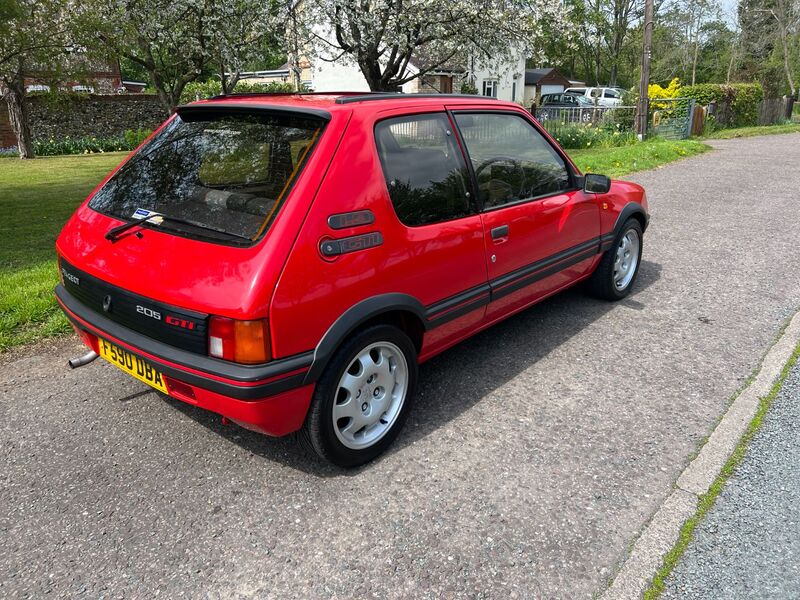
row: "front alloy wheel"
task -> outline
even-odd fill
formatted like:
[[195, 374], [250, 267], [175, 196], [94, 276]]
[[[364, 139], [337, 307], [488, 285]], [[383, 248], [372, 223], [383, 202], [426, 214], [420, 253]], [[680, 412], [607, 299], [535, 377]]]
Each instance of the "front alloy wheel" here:
[[618, 300], [627, 296], [633, 287], [640, 265], [643, 246], [642, 227], [638, 219], [632, 218], [626, 221], [617, 235], [610, 249], [606, 251], [588, 282], [589, 289], [594, 296], [609, 300]]
[[630, 284], [637, 270], [639, 261], [640, 237], [639, 232], [635, 229], [631, 227], [622, 237], [617, 245], [614, 264], [614, 271], [613, 276], [615, 288], [620, 291], [625, 290]]

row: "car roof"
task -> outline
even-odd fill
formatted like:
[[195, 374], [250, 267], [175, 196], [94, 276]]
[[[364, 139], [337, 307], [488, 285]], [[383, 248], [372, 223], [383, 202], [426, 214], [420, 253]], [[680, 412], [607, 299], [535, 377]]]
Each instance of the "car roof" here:
[[514, 103], [501, 101], [491, 97], [462, 94], [416, 94], [369, 92], [312, 92], [308, 93], [260, 93], [220, 95], [207, 100], [201, 100], [178, 108], [178, 113], [183, 109], [217, 108], [230, 107], [258, 109], [272, 108], [323, 115], [345, 110], [381, 110], [408, 105], [412, 103], [416, 106], [428, 104], [438, 106], [445, 104], [451, 106], [485, 104], [487, 108], [510, 107], [519, 107]]

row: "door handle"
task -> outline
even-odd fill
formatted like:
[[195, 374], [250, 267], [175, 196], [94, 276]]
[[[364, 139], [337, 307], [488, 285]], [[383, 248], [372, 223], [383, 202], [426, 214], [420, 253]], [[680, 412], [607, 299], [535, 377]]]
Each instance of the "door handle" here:
[[508, 237], [509, 233], [509, 225], [503, 225], [491, 229], [490, 233], [493, 240], [499, 240]]

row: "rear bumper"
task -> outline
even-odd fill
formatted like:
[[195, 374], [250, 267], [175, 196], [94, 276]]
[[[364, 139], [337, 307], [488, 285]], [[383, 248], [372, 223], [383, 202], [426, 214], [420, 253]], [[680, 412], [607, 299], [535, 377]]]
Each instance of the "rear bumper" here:
[[180, 400], [223, 415], [246, 427], [274, 436], [285, 435], [300, 428], [304, 421], [314, 388], [313, 384], [303, 384], [314, 356], [312, 352], [277, 360], [265, 365], [250, 366], [233, 364], [178, 349], [133, 331], [88, 308], [77, 300], [63, 286], [59, 285], [54, 289], [57, 301], [85, 343], [98, 352], [98, 336], [108, 340], [141, 357], [166, 376], [169, 395]]

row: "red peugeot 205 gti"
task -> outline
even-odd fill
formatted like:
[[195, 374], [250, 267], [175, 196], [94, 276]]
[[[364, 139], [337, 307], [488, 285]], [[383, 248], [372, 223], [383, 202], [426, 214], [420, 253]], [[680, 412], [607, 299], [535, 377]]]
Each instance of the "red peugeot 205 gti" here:
[[471, 96], [342, 93], [227, 96], [183, 106], [89, 196], [68, 222], [57, 241], [61, 283], [55, 290], [58, 302], [91, 352], [70, 362], [78, 367], [99, 356], [167, 395], [220, 414], [246, 428], [279, 437], [293, 432], [321, 456], [342, 467], [362, 464], [386, 450], [403, 426], [415, 393], [418, 365], [471, 335], [583, 279], [594, 294], [612, 301], [627, 296], [636, 280], [648, 218], [646, 196], [641, 186], [581, 172], [531, 116], [517, 104]]

